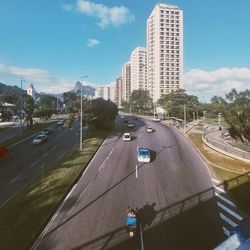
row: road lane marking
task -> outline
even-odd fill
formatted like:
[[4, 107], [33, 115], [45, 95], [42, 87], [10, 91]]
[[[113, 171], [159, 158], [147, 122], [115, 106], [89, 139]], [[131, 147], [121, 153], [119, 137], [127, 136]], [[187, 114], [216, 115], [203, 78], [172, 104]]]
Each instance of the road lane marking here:
[[224, 201], [230, 205], [234, 207], [236, 207], [236, 205], [231, 201], [221, 195], [217, 193], [215, 193], [216, 196], [220, 198], [220, 199]]
[[222, 193], [226, 193], [225, 190], [215, 185], [214, 184], [214, 188], [218, 190]]
[[223, 226], [223, 230], [225, 234], [229, 237], [230, 235], [230, 233], [228, 229], [224, 227]]
[[218, 184], [220, 183], [221, 182], [216, 179], [212, 178], [212, 181], [217, 184]]
[[52, 146], [52, 150], [55, 150], [57, 147], [57, 145], [53, 147]]
[[138, 178], [138, 168], [136, 163], [136, 178]]
[[35, 250], [39, 245], [43, 238], [46, 234], [50, 227], [53, 223], [56, 218], [63, 207], [67, 201], [69, 197], [72, 193], [77, 185], [78, 184], [75, 184], [64, 200], [61, 204], [59, 208], [58, 208], [56, 212], [50, 221], [47, 225], [43, 232], [40, 235], [34, 244], [31, 248], [31, 249]]
[[114, 148], [112, 148], [112, 149], [104, 160], [100, 167], [98, 168], [98, 172], [103, 168], [106, 162], [109, 158], [112, 153]]
[[38, 163], [38, 160], [36, 161], [31, 165], [29, 166], [32, 167]]
[[219, 213], [221, 218], [222, 219], [233, 227], [236, 227], [237, 225], [237, 224], [223, 214], [221, 213]]
[[137, 152], [139, 148], [139, 147], [137, 144]]
[[143, 237], [142, 226], [140, 223], [140, 234], [141, 246], [141, 250], [144, 250], [144, 242]]
[[21, 175], [19, 175], [13, 179], [8, 183], [11, 184], [19, 179]]
[[81, 194], [80, 197], [80, 199], [87, 190], [89, 188], [89, 184], [88, 184]]
[[236, 218], [241, 221], [243, 218], [244, 217], [242, 217], [235, 212], [225, 206], [219, 202], [217, 202], [217, 205], [225, 211], [228, 212], [228, 213]]
[[46, 153], [41, 157], [44, 158], [48, 155], [48, 152]]

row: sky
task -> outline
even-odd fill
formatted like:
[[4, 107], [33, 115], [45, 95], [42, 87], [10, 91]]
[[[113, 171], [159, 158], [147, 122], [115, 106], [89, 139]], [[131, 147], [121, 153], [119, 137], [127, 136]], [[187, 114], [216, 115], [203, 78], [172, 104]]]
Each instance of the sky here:
[[[72, 89], [80, 77], [87, 76], [84, 80], [85, 85], [89, 84], [95, 86], [105, 85], [115, 81], [121, 74], [122, 65], [129, 60], [132, 50], [139, 46], [146, 46], [146, 21], [151, 12], [158, 1], [149, 0], [26, 0], [0, 0], [0, 81], [8, 85], [20, 85], [21, 78], [25, 78], [24, 89], [32, 82], [37, 92], [54, 93], [60, 93]], [[184, 18], [184, 87], [189, 94], [197, 95], [201, 101], [209, 101], [212, 96], [216, 95], [223, 96], [233, 88], [242, 91], [250, 88], [250, 0], [170, 0], [161, 2], [176, 5], [183, 10]]]

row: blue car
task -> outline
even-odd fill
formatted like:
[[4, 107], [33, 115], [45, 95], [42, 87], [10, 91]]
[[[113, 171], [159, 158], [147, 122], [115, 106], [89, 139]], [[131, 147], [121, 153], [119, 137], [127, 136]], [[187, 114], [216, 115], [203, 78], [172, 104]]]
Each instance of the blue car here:
[[140, 162], [150, 162], [151, 158], [150, 154], [150, 150], [147, 148], [139, 148], [138, 151], [138, 155], [137, 155], [139, 163]]

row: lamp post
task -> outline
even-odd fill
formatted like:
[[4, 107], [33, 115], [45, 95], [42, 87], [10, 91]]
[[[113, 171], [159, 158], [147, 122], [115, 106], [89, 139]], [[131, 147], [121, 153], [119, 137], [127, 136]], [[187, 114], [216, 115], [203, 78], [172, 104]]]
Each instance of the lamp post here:
[[218, 113], [218, 124], [220, 127], [221, 121], [221, 113]]
[[86, 75], [79, 78], [82, 80], [81, 87], [81, 104], [80, 119], [81, 119], [80, 124], [80, 152], [82, 149], [82, 117], [83, 119], [82, 114], [82, 91], [83, 79], [89, 77]]
[[205, 116], [207, 111], [203, 111], [203, 115], [204, 123], [205, 125], [205, 122], [206, 116]]
[[22, 87], [23, 81], [25, 81], [22, 77], [21, 79], [21, 84], [20, 88], [21, 86], [20, 99], [20, 114], [19, 112], [20, 118], [20, 135], [22, 135]]

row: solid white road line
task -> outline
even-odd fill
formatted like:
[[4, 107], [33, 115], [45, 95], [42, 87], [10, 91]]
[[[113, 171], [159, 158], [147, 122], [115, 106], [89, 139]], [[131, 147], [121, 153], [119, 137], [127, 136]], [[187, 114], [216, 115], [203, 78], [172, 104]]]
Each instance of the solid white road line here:
[[228, 229], [224, 227], [223, 226], [223, 230], [226, 236], [227, 235], [229, 238], [230, 234], [230, 233]]
[[139, 147], [137, 144], [137, 152], [139, 148]]
[[58, 215], [62, 208], [64, 206], [71, 194], [74, 190], [77, 185], [78, 184], [75, 184], [64, 200], [48, 224], [44, 230], [40, 235], [34, 244], [31, 248], [32, 249], [36, 249], [39, 245], [43, 238]]
[[52, 146], [52, 150], [55, 150], [57, 147], [57, 145], [53, 147]]
[[237, 225], [237, 224], [223, 214], [221, 213], [219, 213], [221, 218], [222, 219], [233, 227], [236, 227]]
[[136, 163], [136, 178], [138, 178], [138, 168]]
[[11, 184], [19, 179], [21, 175], [19, 175], [13, 179], [8, 183]]
[[229, 214], [233, 216], [239, 220], [242, 220], [244, 218], [242, 217], [235, 212], [225, 206], [219, 202], [217, 202], [217, 205], [225, 211], [229, 213]]
[[218, 184], [220, 183], [221, 182], [216, 179], [212, 178], [212, 181], [217, 184]]
[[218, 190], [222, 193], [226, 193], [225, 190], [219, 187], [214, 185], [214, 188]]
[[104, 166], [106, 162], [109, 158], [112, 153], [114, 148], [112, 148], [112, 149], [107, 156], [101, 165], [98, 169], [99, 172]]
[[236, 207], [236, 205], [231, 201], [221, 195], [217, 193], [215, 193], [216, 196], [230, 205], [234, 207]]

